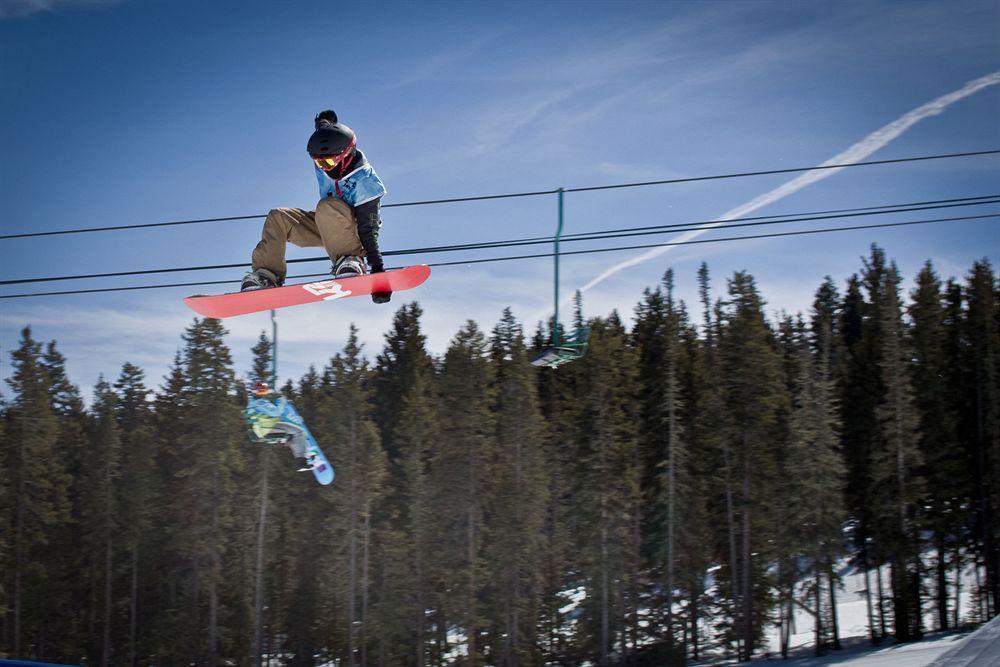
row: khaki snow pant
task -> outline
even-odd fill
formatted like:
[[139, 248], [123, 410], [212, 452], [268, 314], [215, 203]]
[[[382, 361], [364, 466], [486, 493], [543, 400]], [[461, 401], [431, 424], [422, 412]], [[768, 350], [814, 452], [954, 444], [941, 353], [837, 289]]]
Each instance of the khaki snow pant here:
[[359, 237], [355, 218], [349, 205], [336, 197], [325, 197], [317, 203], [316, 212], [293, 208], [276, 208], [269, 211], [264, 223], [261, 240], [254, 249], [252, 255], [252, 270], [263, 268], [271, 270], [282, 283], [286, 277], [285, 243], [290, 242], [299, 247], [323, 247], [332, 261], [342, 255], [366, 256]]

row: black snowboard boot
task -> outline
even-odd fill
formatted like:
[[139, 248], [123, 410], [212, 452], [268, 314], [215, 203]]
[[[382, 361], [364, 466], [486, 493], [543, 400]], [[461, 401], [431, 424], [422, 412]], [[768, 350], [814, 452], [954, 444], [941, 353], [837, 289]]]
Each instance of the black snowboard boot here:
[[360, 257], [346, 255], [337, 258], [332, 267], [332, 272], [336, 278], [344, 278], [357, 276], [365, 273], [364, 265]]
[[269, 270], [261, 268], [247, 274], [243, 279], [241, 287], [241, 292], [251, 291], [270, 288], [278, 286], [279, 282], [275, 274]]

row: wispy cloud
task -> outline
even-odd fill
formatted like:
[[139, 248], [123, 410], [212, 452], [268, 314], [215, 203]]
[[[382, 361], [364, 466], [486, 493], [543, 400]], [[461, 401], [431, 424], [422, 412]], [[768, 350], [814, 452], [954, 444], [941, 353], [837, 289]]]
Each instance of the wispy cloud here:
[[475, 141], [475, 152], [481, 154], [491, 153], [506, 144], [522, 130], [540, 120], [547, 118], [549, 112], [559, 110], [560, 106], [585, 89], [587, 85], [573, 85], [547, 94], [538, 99], [534, 96], [511, 101], [501, 109], [492, 111], [482, 119]]
[[453, 67], [466, 62], [475, 57], [477, 53], [504, 35], [503, 31], [467, 41], [456, 47], [432, 53], [413, 63], [408, 69], [403, 71], [400, 78], [390, 83], [390, 87], [395, 88], [426, 82], [443, 77]]
[[63, 10], [80, 9], [94, 9], [119, 4], [125, 0], [0, 0], [0, 19], [18, 18], [44, 12], [50, 13]]
[[[844, 151], [824, 162], [820, 166], [856, 163], [863, 160], [888, 144], [916, 124], [929, 117], [941, 114], [953, 104], [986, 88], [1000, 83], [1000, 72], [994, 72], [969, 82], [961, 88], [918, 107], [867, 136]], [[830, 177], [842, 169], [826, 169], [805, 173], [719, 216], [718, 222], [679, 235], [670, 241], [677, 243], [684, 243], [692, 240], [727, 221], [742, 217], [763, 207], [778, 201], [812, 184]], [[665, 254], [677, 246], [666, 246], [650, 250], [636, 257], [612, 266], [579, 288], [580, 291], [587, 291], [619, 272]]]
[[[705, 11], [675, 17], [668, 24], [615, 34], [602, 34], [582, 39], [584, 46], [555, 52], [525, 52], [522, 59], [499, 71], [490, 68], [472, 73], [456, 68], [451, 74], [460, 78], [494, 82], [492, 92], [482, 97], [480, 107], [467, 109], [448, 144], [430, 156], [395, 165], [395, 176], [488, 154], [494, 162], [511, 155], [524, 155], [526, 151], [554, 155], [577, 143], [575, 132], [582, 126], [622, 117], [623, 110], [659, 114], [682, 99], [689, 99], [706, 87], [716, 86], [722, 81], [741, 77], [752, 71], [758, 77], [762, 69], [778, 63], [794, 61], [816, 47], [811, 35], [798, 32], [755, 42], [735, 54], [720, 58], [710, 51], [693, 53], [688, 48], [693, 36], [710, 30], [717, 40], [731, 33], [734, 40], [745, 32], [745, 25], [727, 7], [727, 12]], [[433, 57], [416, 67], [417, 78], [442, 76], [469, 53], [483, 49], [485, 39]], [[510, 85], [514, 83], [516, 92], [510, 95]]]

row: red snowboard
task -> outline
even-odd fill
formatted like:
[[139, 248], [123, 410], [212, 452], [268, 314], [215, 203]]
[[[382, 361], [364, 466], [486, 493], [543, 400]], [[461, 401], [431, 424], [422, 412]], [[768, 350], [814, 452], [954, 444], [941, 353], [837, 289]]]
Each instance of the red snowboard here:
[[206, 317], [218, 319], [313, 302], [368, 295], [378, 292], [407, 290], [419, 286], [428, 278], [431, 269], [426, 265], [418, 265], [380, 273], [265, 289], [219, 295], [195, 295], [185, 298], [184, 302], [194, 311]]

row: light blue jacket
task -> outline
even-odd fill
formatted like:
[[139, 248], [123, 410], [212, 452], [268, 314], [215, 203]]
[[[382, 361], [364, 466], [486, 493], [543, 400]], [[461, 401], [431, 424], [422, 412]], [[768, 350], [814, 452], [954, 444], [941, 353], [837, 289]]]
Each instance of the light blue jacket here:
[[379, 198], [386, 194], [387, 190], [378, 176], [369, 164], [367, 161], [338, 180], [333, 179], [325, 172], [317, 167], [315, 170], [321, 198], [332, 196], [339, 198], [352, 207], [356, 207]]

